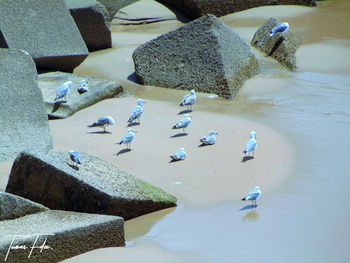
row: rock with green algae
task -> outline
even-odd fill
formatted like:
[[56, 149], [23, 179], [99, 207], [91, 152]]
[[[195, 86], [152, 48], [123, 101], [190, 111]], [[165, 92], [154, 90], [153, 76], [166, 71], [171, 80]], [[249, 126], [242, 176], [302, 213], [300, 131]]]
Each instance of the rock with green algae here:
[[12, 168], [6, 191], [29, 199], [40, 203], [52, 209], [112, 215], [121, 216], [126, 220], [165, 208], [176, 206], [176, 198], [159, 189], [100, 159], [82, 152], [82, 165], [73, 165], [67, 152], [59, 151], [51, 151], [48, 153], [39, 154], [21, 153], [15, 160]]
[[[52, 210], [24, 216], [16, 219], [3, 221], [0, 222], [0, 259], [5, 262], [11, 263], [28, 262], [45, 263], [56, 262], [99, 248], [110, 247], [125, 246], [124, 225], [124, 221], [121, 217], [72, 212], [66, 211], [56, 211]], [[35, 247], [31, 253], [32, 246]], [[13, 249], [9, 249], [11, 244]]]

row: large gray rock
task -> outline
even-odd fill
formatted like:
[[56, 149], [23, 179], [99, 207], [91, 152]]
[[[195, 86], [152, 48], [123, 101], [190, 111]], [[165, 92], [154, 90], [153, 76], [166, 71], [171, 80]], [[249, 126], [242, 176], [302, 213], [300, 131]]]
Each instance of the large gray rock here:
[[94, 0], [65, 0], [71, 14], [74, 19], [85, 42], [90, 52], [102, 49], [111, 48], [112, 46], [110, 19], [109, 14], [104, 6], [100, 3]]
[[50, 210], [48, 208], [40, 204], [36, 203], [24, 198], [9, 193], [3, 192], [0, 191], [0, 221], [13, 219], [18, 218], [23, 216], [40, 212], [46, 211]]
[[24, 50], [32, 56], [39, 70], [58, 70], [72, 72], [74, 68], [80, 64], [88, 56], [88, 51], [78, 29], [65, 4], [64, 0], [2, 0], [0, 3], [0, 47], [18, 49]]
[[[118, 82], [98, 78], [91, 76], [82, 76], [61, 72], [51, 72], [49, 73], [40, 74], [38, 78], [40, 87], [42, 91], [46, 107], [46, 109], [49, 119], [59, 119], [66, 118], [78, 111], [105, 99], [115, 97], [124, 90]], [[54, 101], [57, 89], [64, 83], [70, 80], [74, 83], [70, 92], [66, 98], [67, 102], [63, 102], [63, 100]], [[88, 91], [81, 94], [77, 91], [78, 86], [83, 79], [88, 80]]]
[[0, 49], [0, 124], [1, 128], [0, 145], [0, 162], [14, 157], [24, 150], [39, 151], [47, 151], [52, 148], [52, 139], [50, 133], [47, 116], [43, 100], [42, 94], [38, 86], [36, 69], [32, 58], [21, 51], [9, 49]]
[[57, 151], [51, 151], [47, 154], [33, 155], [26, 153], [21, 153], [14, 162], [11, 172], [6, 191], [29, 199], [38, 202], [52, 209], [64, 210], [121, 216], [125, 219], [133, 218], [148, 213], [176, 205], [176, 198], [153, 186], [95, 157], [82, 153], [82, 164], [77, 167], [72, 165], [67, 152]]
[[[98, 248], [122, 246], [125, 246], [124, 229], [124, 223], [123, 219], [119, 217], [102, 215], [78, 213], [65, 211], [51, 211], [43, 212], [25, 216], [17, 219], [4, 221], [0, 222], [0, 260], [10, 263], [28, 262], [43, 263], [57, 262]], [[22, 249], [9, 249], [11, 242], [13, 247], [22, 246]], [[43, 245], [45, 246], [41, 252], [39, 247]], [[34, 244], [35, 247], [31, 254], [31, 249]]]
[[290, 28], [283, 36], [279, 33], [272, 37], [269, 37], [270, 30], [282, 22], [275, 18], [270, 18], [264, 25], [260, 27], [254, 35], [251, 41], [251, 45], [277, 60], [280, 63], [285, 66], [288, 70], [292, 71], [296, 71], [296, 51], [299, 46], [300, 42], [293, 33]]
[[139, 0], [97, 0], [103, 5], [104, 5], [108, 12], [109, 12], [110, 20], [111, 22], [113, 19], [115, 14], [122, 8], [138, 1]]
[[217, 16], [223, 16], [227, 14], [233, 13], [251, 8], [268, 5], [294, 5], [315, 6], [316, 0], [219, 0], [157, 0], [160, 2], [172, 5], [190, 17], [194, 19], [208, 14], [213, 14]]
[[214, 93], [222, 97], [233, 98], [246, 79], [256, 74], [258, 70], [258, 65], [255, 56], [251, 53], [250, 46], [235, 32], [214, 16], [208, 14], [177, 29], [141, 45], [134, 51], [133, 56], [135, 67], [135, 71], [138, 81], [142, 84], [178, 89], [194, 89], [201, 92]]

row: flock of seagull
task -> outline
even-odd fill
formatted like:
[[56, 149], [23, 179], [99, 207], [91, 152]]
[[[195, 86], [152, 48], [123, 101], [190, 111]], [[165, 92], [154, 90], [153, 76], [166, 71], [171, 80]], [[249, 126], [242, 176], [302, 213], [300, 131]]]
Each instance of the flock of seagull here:
[[[147, 103], [143, 100], [138, 98], [137, 104], [131, 111], [129, 119], [127, 121], [130, 127], [134, 123], [140, 124], [140, 118], [143, 113], [143, 103]], [[115, 124], [115, 120], [110, 116], [104, 116], [86, 127], [99, 127], [103, 128], [103, 132], [107, 132], [106, 129], [109, 125]], [[66, 96], [68, 95], [73, 84], [72, 81], [68, 81], [60, 86], [56, 93], [55, 101], [63, 98], [66, 103]], [[250, 138], [246, 143], [243, 152], [245, 156], [253, 152], [257, 149], [256, 132], [252, 131], [250, 134]], [[196, 94], [194, 90], [191, 90], [189, 94], [185, 95], [181, 101], [180, 106], [187, 106], [187, 112], [192, 112], [192, 107], [196, 100]], [[260, 187], [257, 186], [247, 194], [242, 200], [245, 201], [251, 201], [253, 206], [257, 207], [256, 201], [261, 195]], [[131, 128], [129, 128], [127, 132], [117, 144], [125, 144], [128, 150], [130, 149], [132, 140], [134, 140], [136, 131]], [[182, 129], [185, 135], [186, 133], [186, 129], [191, 123], [191, 114], [185, 114], [183, 118], [176, 123], [172, 128], [175, 129]], [[208, 135], [200, 139], [201, 145], [213, 145], [216, 143], [216, 139], [215, 135], [219, 133], [211, 130]], [[186, 156], [185, 148], [181, 148], [169, 157], [171, 162], [176, 161], [185, 160]], [[69, 155], [73, 165], [78, 164], [82, 164], [82, 158], [80, 152], [76, 151], [70, 150]], [[78, 87], [77, 91], [80, 93], [88, 91], [87, 82], [86, 80], [82, 80]]]

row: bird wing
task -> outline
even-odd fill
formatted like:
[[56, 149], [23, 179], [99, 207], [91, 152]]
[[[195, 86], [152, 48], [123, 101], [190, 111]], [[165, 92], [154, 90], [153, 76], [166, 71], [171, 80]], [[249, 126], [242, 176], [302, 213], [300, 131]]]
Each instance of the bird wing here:
[[196, 95], [191, 94], [187, 94], [186, 97], [185, 95], [180, 105], [192, 105], [196, 100]]
[[82, 162], [82, 158], [80, 153], [76, 151], [74, 151], [71, 155], [71, 159], [75, 162], [79, 164], [83, 163]]
[[128, 143], [132, 141], [134, 139], [135, 135], [132, 133], [128, 133], [125, 135], [124, 136], [122, 139], [123, 144], [124, 143]]
[[109, 119], [106, 117], [102, 117], [97, 120], [96, 125], [101, 126], [105, 125], [109, 123]]
[[137, 117], [141, 116], [141, 115], [143, 112], [143, 108], [139, 106], [135, 106], [135, 107], [132, 111], [130, 115], [130, 118], [133, 119], [137, 118]]
[[245, 147], [245, 151], [247, 152], [254, 151], [256, 149], [257, 145], [257, 143], [255, 139], [249, 139], [246, 144]]
[[260, 191], [254, 189], [252, 190], [246, 195], [244, 199], [247, 200], [255, 200], [259, 198], [261, 193], [260, 192]]

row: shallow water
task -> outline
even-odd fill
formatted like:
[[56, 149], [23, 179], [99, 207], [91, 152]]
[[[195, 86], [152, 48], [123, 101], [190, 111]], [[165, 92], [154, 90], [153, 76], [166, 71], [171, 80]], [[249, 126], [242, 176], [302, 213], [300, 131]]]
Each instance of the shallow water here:
[[[350, 232], [350, 208], [347, 190], [350, 183], [350, 154], [349, 149], [350, 115], [350, 6], [349, 1], [320, 2], [319, 8], [293, 7], [264, 7], [221, 18], [249, 41], [257, 28], [273, 14], [290, 23], [291, 28], [303, 42], [297, 53], [298, 72], [290, 73], [274, 62], [255, 51], [261, 60], [261, 74], [248, 81], [234, 100], [229, 101], [206, 94], [201, 95], [196, 107], [199, 112], [211, 112], [245, 118], [269, 127], [278, 132], [294, 146], [295, 165], [290, 170], [291, 177], [279, 182], [279, 186], [263, 193], [256, 209], [251, 209], [237, 198], [197, 207], [181, 202], [176, 209], [168, 209], [134, 219], [126, 222], [127, 247], [97, 250], [71, 259], [66, 262], [100, 262], [101, 258], [106, 262], [138, 262], [142, 261], [165, 262], [250, 262], [258, 258], [261, 262], [347, 262], [350, 255], [348, 248]], [[81, 74], [87, 73], [121, 81], [128, 95], [175, 104], [185, 92], [152, 87], [143, 87], [134, 83], [131, 54], [137, 45], [179, 26], [179, 22], [170, 21], [163, 23], [132, 27], [114, 27], [114, 49], [93, 53], [75, 72]], [[198, 189], [207, 188], [204, 182], [198, 181]], [[282, 153], [277, 151], [271, 154], [277, 157]], [[198, 193], [192, 198], [201, 198]]]

